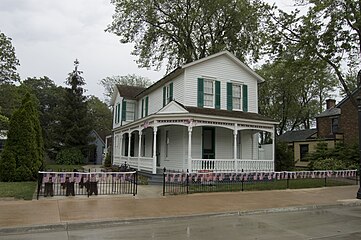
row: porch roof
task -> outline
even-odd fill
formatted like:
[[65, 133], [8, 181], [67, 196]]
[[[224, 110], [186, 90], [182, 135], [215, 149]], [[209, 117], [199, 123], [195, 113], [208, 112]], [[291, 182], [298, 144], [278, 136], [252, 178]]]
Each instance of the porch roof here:
[[257, 120], [262, 121], [273, 122], [277, 125], [277, 121], [268, 117], [262, 115], [257, 113], [238, 111], [232, 111], [217, 109], [206, 108], [202, 108], [187, 106], [183, 106], [189, 113], [205, 115], [214, 115], [223, 117], [238, 118], [250, 120]]

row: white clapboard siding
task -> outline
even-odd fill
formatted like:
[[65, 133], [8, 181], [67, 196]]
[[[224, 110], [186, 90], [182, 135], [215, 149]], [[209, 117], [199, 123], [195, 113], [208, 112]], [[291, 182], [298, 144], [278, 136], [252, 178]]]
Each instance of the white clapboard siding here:
[[228, 129], [222, 128], [216, 128], [215, 135], [215, 140], [216, 138], [215, 145], [215, 150], [216, 158], [221, 159], [233, 159], [234, 146], [233, 143], [233, 131]]
[[219, 56], [192, 66], [185, 69], [185, 77], [184, 92], [184, 100], [183, 104], [189, 106], [197, 106], [197, 78], [203, 78], [210, 77], [222, 82], [221, 83], [221, 109], [227, 109], [227, 102], [226, 83], [232, 81], [240, 81], [248, 86], [248, 112], [258, 112], [257, 93], [257, 81], [254, 76], [250, 75], [247, 71], [243, 69], [225, 55]]
[[[186, 127], [178, 126], [174, 126], [170, 127], [165, 127], [161, 128], [161, 136], [160, 160], [161, 166], [165, 166], [167, 169], [184, 170], [184, 161], [185, 145], [184, 143], [185, 133], [188, 132]], [[169, 144], [168, 147], [168, 156], [167, 159], [165, 155], [166, 145], [166, 131], [168, 131]]]
[[[202, 127], [194, 127], [192, 131], [192, 158], [199, 159], [203, 158], [202, 157]], [[188, 150], [187, 153], [188, 155]]]
[[252, 135], [251, 131], [250, 131], [245, 130], [241, 131], [241, 159], [252, 159], [253, 145], [251, 135]]

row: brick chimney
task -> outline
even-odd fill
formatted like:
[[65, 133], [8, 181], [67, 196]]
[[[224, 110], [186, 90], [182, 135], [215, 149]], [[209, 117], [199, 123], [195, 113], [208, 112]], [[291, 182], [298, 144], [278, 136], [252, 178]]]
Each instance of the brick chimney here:
[[326, 102], [326, 109], [330, 109], [335, 107], [336, 103], [336, 100], [332, 99], [327, 99]]

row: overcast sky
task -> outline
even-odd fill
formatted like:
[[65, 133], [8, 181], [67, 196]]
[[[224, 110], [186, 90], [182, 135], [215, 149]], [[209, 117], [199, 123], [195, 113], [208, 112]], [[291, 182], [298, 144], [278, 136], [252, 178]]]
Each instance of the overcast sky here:
[[[12, 38], [12, 42], [21, 66], [17, 69], [22, 79], [29, 77], [38, 77], [47, 76], [58, 85], [63, 85], [68, 73], [73, 70], [73, 63], [76, 58], [80, 61], [79, 68], [83, 73], [86, 83], [87, 94], [95, 95], [102, 99], [104, 90], [98, 83], [102, 79], [108, 76], [134, 74], [147, 77], [156, 82], [165, 74], [165, 70], [157, 71], [138, 68], [135, 62], [136, 58], [130, 54], [132, 48], [130, 44], [120, 44], [119, 39], [113, 33], [103, 32], [107, 25], [111, 23], [114, 8], [109, 0], [62, 0], [58, 1], [50, 0], [0, 0], [0, 30], [7, 36]], [[277, 2], [281, 8], [289, 8], [291, 4], [290, 0], [285, 1], [279, 0]], [[270, 0], [266, 2], [275, 2]]]

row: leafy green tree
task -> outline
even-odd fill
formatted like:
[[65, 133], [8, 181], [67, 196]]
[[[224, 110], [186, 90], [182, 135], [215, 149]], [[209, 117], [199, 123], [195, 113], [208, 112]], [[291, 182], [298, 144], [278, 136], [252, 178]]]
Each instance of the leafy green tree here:
[[180, 65], [205, 57], [223, 50], [228, 50], [234, 53], [240, 60], [245, 61], [249, 58], [256, 61], [264, 45], [265, 38], [267, 31], [263, 28], [268, 20], [264, 12], [271, 7], [261, 1], [227, 0], [198, 1], [184, 0], [167, 1], [163, 0], [152, 1], [148, 0], [143, 1], [111, 0], [115, 7], [115, 14], [113, 14], [113, 21], [106, 30], [119, 36], [121, 43], [135, 43], [132, 54], [138, 56], [138, 64], [142, 67], [154, 67], [159, 68], [165, 59], [168, 63], [168, 70]]
[[78, 70], [79, 63], [76, 59], [75, 64], [75, 68], [68, 76], [66, 82], [70, 87], [65, 89], [64, 97], [63, 102], [59, 108], [59, 115], [60, 123], [57, 129], [57, 136], [59, 143], [59, 149], [68, 148], [79, 148], [84, 154], [86, 151], [86, 149], [89, 142], [89, 134], [91, 130], [92, 124], [88, 114], [87, 99], [84, 95], [84, 90], [82, 87], [85, 83], [84, 78], [81, 76], [82, 72]]
[[89, 116], [92, 120], [92, 129], [99, 133], [106, 133], [106, 132], [110, 133], [112, 129], [112, 115], [111, 111], [107, 105], [98, 98], [94, 96], [90, 96], [88, 100], [87, 101], [88, 112]]
[[[24, 94], [16, 85], [7, 83], [2, 83], [4, 84], [0, 84], [0, 102], [1, 114], [5, 117], [9, 119], [10, 119], [14, 111], [20, 107], [21, 103], [22, 97]], [[4, 125], [2, 129], [8, 129], [8, 125]]]
[[43, 136], [45, 145], [45, 149], [51, 158], [52, 149], [59, 145], [58, 141], [57, 143], [56, 133], [58, 125], [60, 112], [58, 110], [61, 106], [64, 93], [64, 88], [56, 86], [56, 85], [52, 80], [45, 76], [40, 78], [32, 77], [34, 78], [28, 78], [22, 82], [21, 86], [27, 89], [33, 93], [37, 98], [39, 102], [40, 116], [40, 121], [41, 127], [43, 131]]
[[11, 41], [12, 39], [8, 37], [2, 32], [0, 30], [0, 84], [7, 83], [12, 83], [20, 81], [20, 77], [16, 71], [18, 66], [20, 65], [18, 60], [16, 57], [15, 53], [15, 49], [12, 44]]
[[7, 139], [4, 150], [1, 155], [0, 166], [0, 181], [24, 181], [35, 180], [37, 177], [37, 173], [43, 164], [43, 144], [42, 135], [37, 107], [36, 103], [36, 99], [27, 93], [23, 99], [21, 107], [17, 110], [14, 113], [10, 120], [10, 128], [7, 135]]
[[271, 63], [264, 64], [257, 72], [267, 80], [259, 86], [259, 109], [260, 113], [273, 118], [280, 122], [277, 128], [277, 132], [279, 135], [288, 130], [303, 129], [309, 129], [315, 120], [314, 116], [323, 111], [324, 102], [337, 85], [337, 81], [330, 75], [328, 66], [323, 62], [318, 60], [312, 61], [301, 56], [288, 53], [276, 59]]
[[101, 80], [100, 81], [100, 85], [104, 86], [105, 91], [106, 101], [109, 103], [113, 93], [115, 84], [127, 85], [130, 86], [147, 87], [151, 85], [152, 83], [150, 79], [145, 77], [134, 75], [136, 74], [129, 74], [125, 76], [119, 76], [107, 77]]
[[[329, 65], [338, 79], [347, 95], [351, 97], [351, 92], [346, 80], [348, 70], [359, 66], [361, 54], [361, 1], [349, 0], [335, 1], [329, 0], [325, 1], [321, 0], [298, 0], [294, 1], [299, 5], [308, 6], [307, 13], [301, 15], [299, 11], [287, 13], [280, 10], [275, 14], [273, 14], [273, 41], [272, 50], [276, 53], [282, 52], [286, 47], [293, 46], [310, 58], [316, 58], [321, 60]], [[359, 82], [361, 79], [361, 71], [358, 72]], [[355, 99], [351, 98], [352, 101], [356, 107]]]

